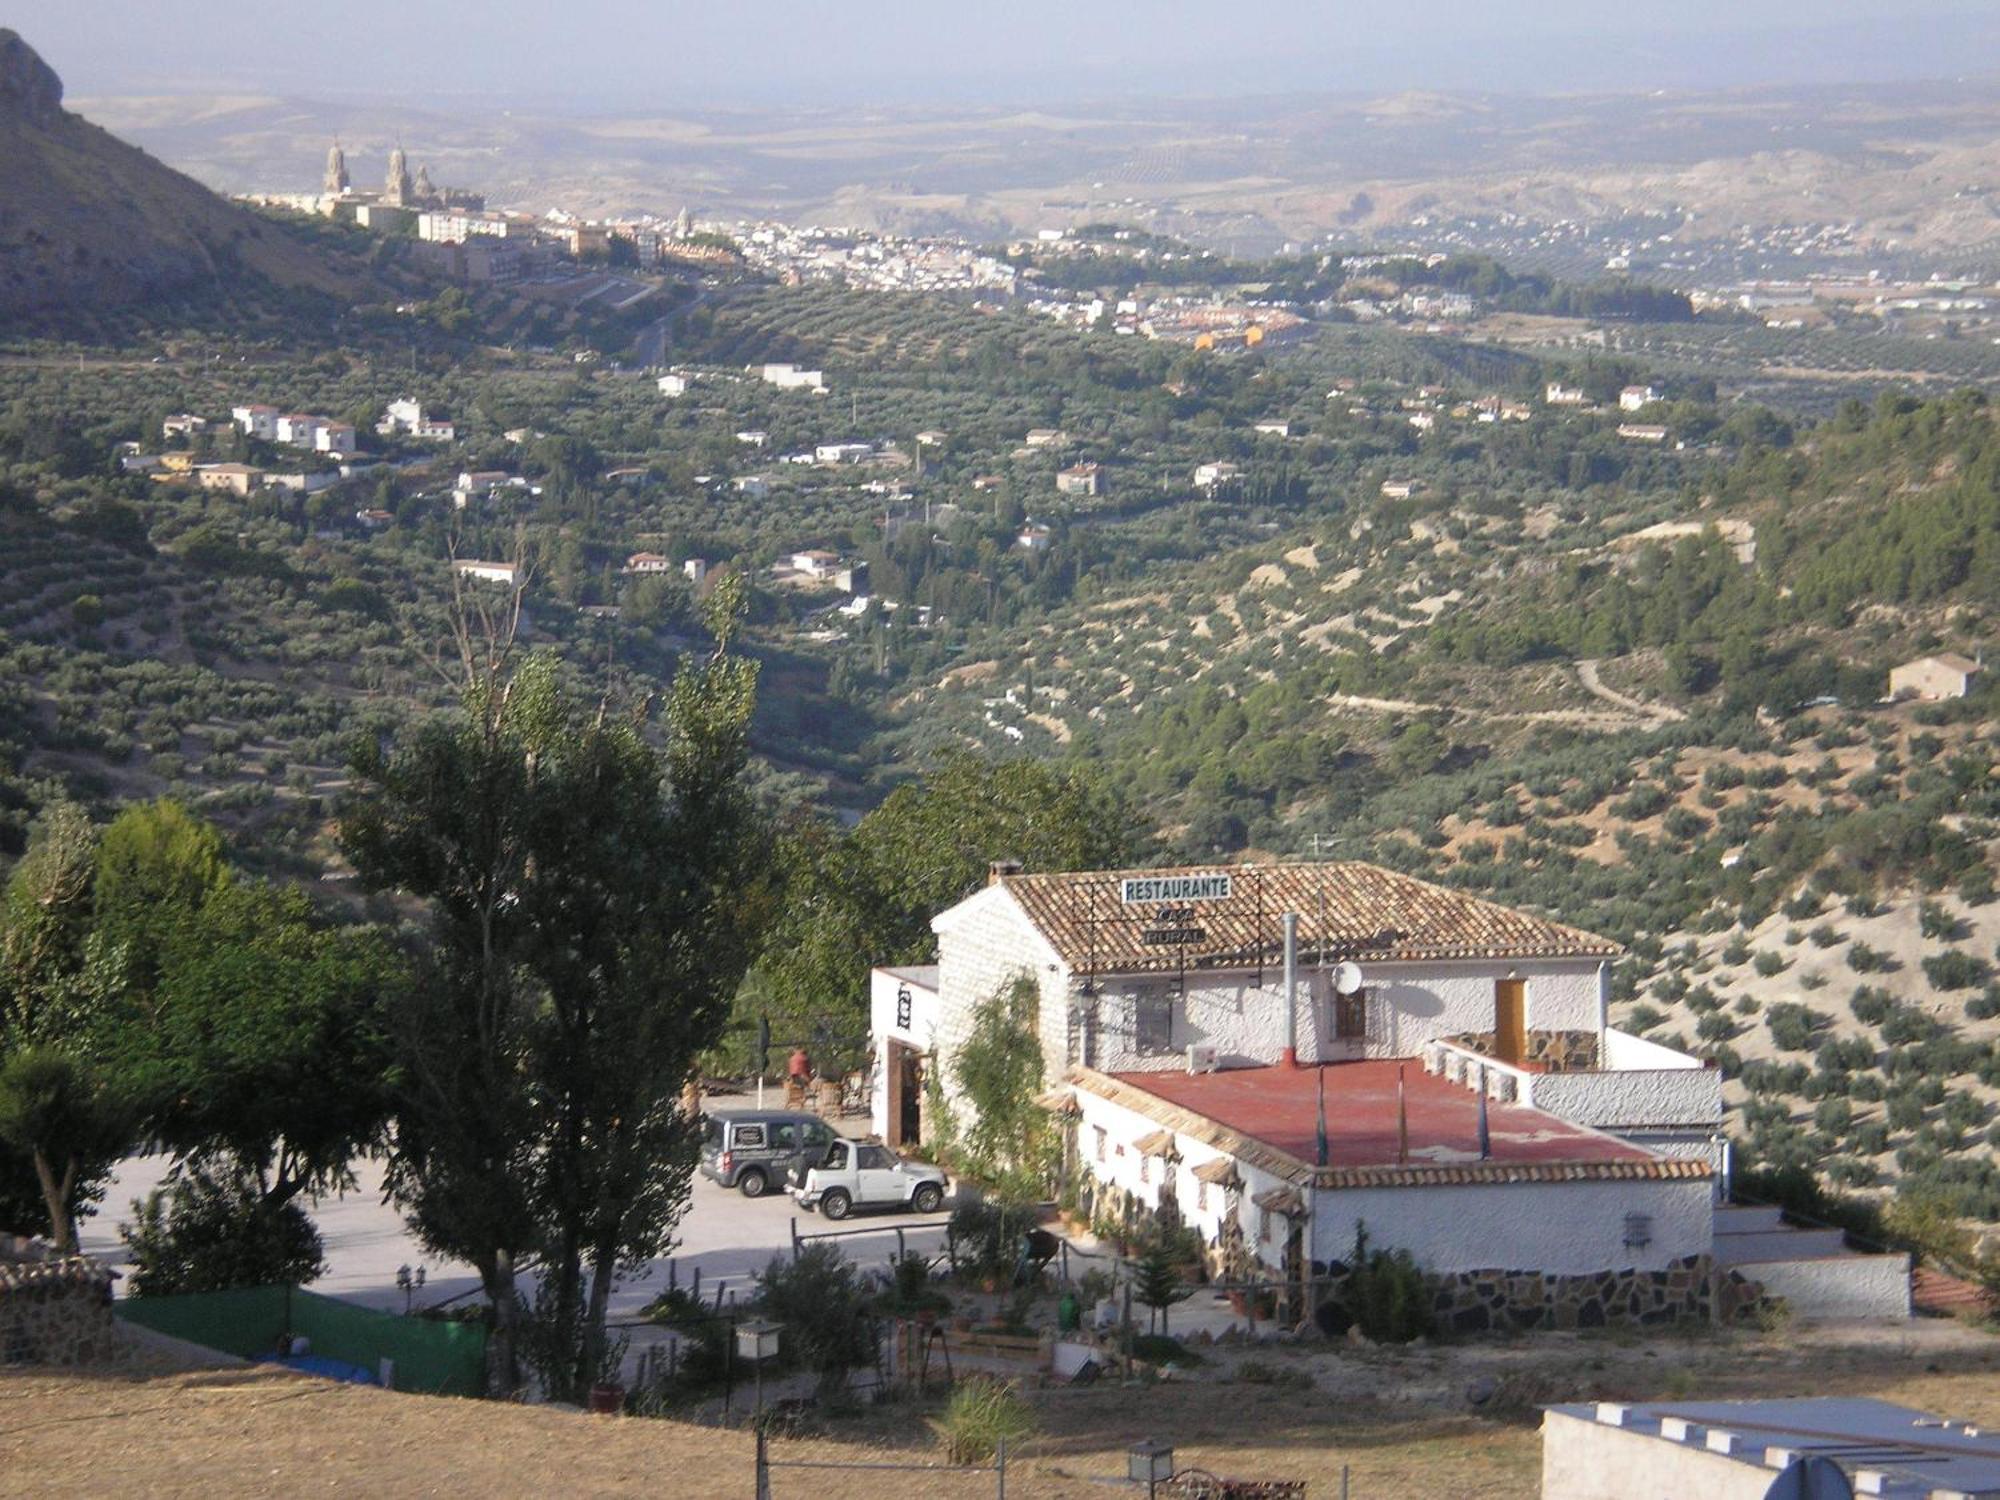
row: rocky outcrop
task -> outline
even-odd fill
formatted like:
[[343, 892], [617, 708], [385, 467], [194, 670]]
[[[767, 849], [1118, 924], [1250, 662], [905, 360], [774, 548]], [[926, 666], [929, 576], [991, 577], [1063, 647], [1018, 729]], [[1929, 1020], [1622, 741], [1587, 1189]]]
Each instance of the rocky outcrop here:
[[355, 284], [329, 268], [322, 254], [268, 219], [254, 215], [63, 108], [61, 80], [20, 36], [0, 29], [0, 320], [59, 329], [95, 321], [105, 309], [159, 301], [195, 291], [205, 296], [244, 294], [263, 284], [345, 293]]
[[11, 116], [29, 125], [45, 128], [60, 118], [63, 88], [60, 78], [18, 34], [10, 29], [0, 27], [0, 115]]

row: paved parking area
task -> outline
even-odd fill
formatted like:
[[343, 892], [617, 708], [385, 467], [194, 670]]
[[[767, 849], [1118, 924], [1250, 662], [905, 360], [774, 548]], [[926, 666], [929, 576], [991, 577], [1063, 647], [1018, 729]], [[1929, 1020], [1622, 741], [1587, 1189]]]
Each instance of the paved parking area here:
[[[849, 1257], [866, 1269], [882, 1268], [898, 1248], [898, 1230], [909, 1249], [941, 1252], [948, 1213], [916, 1215], [901, 1210], [861, 1211], [837, 1226], [799, 1209], [783, 1193], [750, 1200], [697, 1174], [675, 1251], [619, 1285], [610, 1303], [613, 1321], [631, 1319], [674, 1278], [688, 1286], [698, 1269], [704, 1297], [714, 1297], [719, 1283], [724, 1303], [750, 1295], [752, 1279], [776, 1255], [790, 1253], [794, 1221], [801, 1235], [838, 1229]], [[427, 1283], [414, 1304], [424, 1307], [478, 1294], [478, 1277], [469, 1266], [440, 1259], [424, 1250], [408, 1232], [397, 1209], [383, 1201], [381, 1161], [357, 1162], [358, 1189], [309, 1206], [323, 1237], [329, 1272], [311, 1286], [315, 1291], [385, 1310], [402, 1311], [406, 1295], [395, 1286], [398, 1267], [423, 1265]], [[99, 1213], [83, 1225], [82, 1249], [123, 1270], [130, 1265], [117, 1226], [132, 1219], [131, 1202], [158, 1186], [171, 1161], [162, 1155], [122, 1161]], [[650, 1328], [635, 1329], [627, 1366], [655, 1336]]]

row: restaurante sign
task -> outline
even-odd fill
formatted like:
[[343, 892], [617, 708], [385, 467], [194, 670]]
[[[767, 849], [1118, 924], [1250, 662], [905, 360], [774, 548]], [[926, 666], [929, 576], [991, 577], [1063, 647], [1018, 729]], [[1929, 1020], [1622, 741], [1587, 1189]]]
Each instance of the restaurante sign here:
[[1191, 901], [1227, 900], [1233, 893], [1232, 877], [1226, 874], [1196, 875], [1143, 877], [1123, 879], [1120, 884], [1120, 900], [1126, 904], [1152, 904]]

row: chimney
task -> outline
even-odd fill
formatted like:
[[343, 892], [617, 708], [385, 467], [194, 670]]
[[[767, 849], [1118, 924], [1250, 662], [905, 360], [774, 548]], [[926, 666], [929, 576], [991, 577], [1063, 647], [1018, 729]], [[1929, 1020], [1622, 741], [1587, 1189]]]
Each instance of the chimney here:
[[1022, 874], [1024, 867], [1019, 859], [1003, 858], [992, 861], [989, 866], [989, 885], [998, 884], [1007, 877]]

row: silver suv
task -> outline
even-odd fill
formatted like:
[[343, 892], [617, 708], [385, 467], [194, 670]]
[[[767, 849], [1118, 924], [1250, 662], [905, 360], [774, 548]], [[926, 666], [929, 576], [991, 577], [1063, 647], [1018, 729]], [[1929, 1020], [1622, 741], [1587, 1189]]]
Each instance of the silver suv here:
[[760, 1197], [773, 1188], [782, 1190], [819, 1163], [836, 1137], [830, 1126], [817, 1116], [793, 1111], [748, 1109], [706, 1115], [699, 1167], [703, 1174], [724, 1187], [733, 1187], [749, 1198]]

